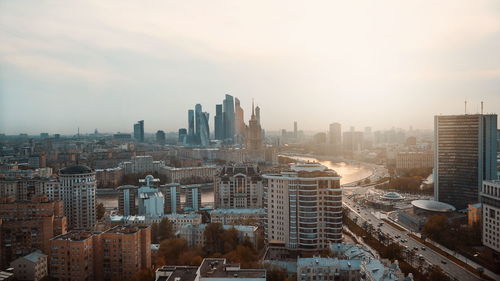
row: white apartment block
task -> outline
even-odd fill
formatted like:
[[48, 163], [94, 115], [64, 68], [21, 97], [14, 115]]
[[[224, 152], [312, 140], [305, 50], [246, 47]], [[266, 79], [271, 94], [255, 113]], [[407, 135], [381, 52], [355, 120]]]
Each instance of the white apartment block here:
[[483, 225], [482, 230], [482, 241], [484, 245], [496, 251], [496, 252], [500, 252], [500, 180], [494, 180], [490, 181], [483, 181], [483, 185], [481, 190], [480, 195], [482, 206]]
[[326, 248], [332, 243], [342, 242], [342, 190], [340, 186], [340, 176], [334, 171], [328, 169], [318, 163], [302, 163], [291, 165], [290, 171], [284, 171], [279, 174], [263, 174], [265, 193], [265, 209], [267, 210], [266, 235], [268, 242], [283, 244], [288, 248], [306, 250], [316, 250]]

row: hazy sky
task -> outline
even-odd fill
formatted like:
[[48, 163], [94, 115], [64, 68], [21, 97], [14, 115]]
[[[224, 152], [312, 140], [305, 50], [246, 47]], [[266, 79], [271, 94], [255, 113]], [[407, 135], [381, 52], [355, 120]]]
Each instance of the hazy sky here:
[[82, 132], [93, 132], [95, 127], [102, 132], [130, 132], [135, 121], [144, 119], [146, 132], [154, 132], [159, 129], [171, 131], [187, 126], [187, 110], [200, 102], [209, 113], [212, 129], [216, 103], [220, 103], [226, 93], [239, 97], [245, 110], [245, 119], [249, 118], [252, 97], [261, 108], [263, 127], [269, 130], [292, 129], [294, 120], [298, 120], [300, 129], [325, 130], [330, 122], [341, 122], [346, 129], [350, 126], [380, 128], [401, 127], [432, 128], [433, 114], [463, 114], [465, 98], [469, 101], [469, 112], [478, 112], [480, 100], [485, 102], [485, 111], [500, 113], [500, 1], [459, 0], [419, 1], [234, 1], [128, 1], [88, 0], [82, 1], [0, 0], [0, 133], [74, 133], [79, 126]]

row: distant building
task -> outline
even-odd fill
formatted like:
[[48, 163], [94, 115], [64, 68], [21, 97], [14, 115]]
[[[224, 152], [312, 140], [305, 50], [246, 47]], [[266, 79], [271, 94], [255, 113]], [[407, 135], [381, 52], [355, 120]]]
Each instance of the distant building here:
[[194, 141], [195, 137], [195, 123], [194, 110], [188, 110], [188, 141], [191, 145]]
[[191, 211], [199, 211], [201, 207], [201, 193], [198, 186], [196, 185], [189, 185], [184, 187], [185, 191], [186, 200], [185, 209]]
[[65, 215], [68, 219], [68, 225], [69, 229], [91, 229], [95, 226], [96, 220], [96, 172], [84, 165], [76, 165], [67, 167], [59, 171], [59, 180], [60, 184], [59, 191], [60, 193], [59, 198], [63, 200], [64, 204], [64, 211]]
[[97, 188], [113, 188], [118, 186], [121, 184], [123, 176], [124, 176], [124, 170], [119, 167], [115, 167], [117, 168], [95, 169], [96, 176]]
[[211, 223], [220, 223], [224, 225], [230, 225], [237, 224], [244, 225], [252, 222], [258, 224], [263, 222], [268, 217], [264, 209], [246, 209], [238, 208], [226, 209], [222, 209], [216, 208], [210, 212]]
[[480, 224], [482, 220], [482, 204], [480, 203], [474, 203], [476, 204], [472, 204], [468, 205], [467, 211], [468, 219], [468, 223], [469, 227], [471, 227], [475, 225]]
[[497, 178], [497, 153], [496, 149], [497, 115], [493, 114], [487, 115], [475, 114], [473, 115], [443, 115], [435, 116], [434, 123], [434, 146], [434, 196], [436, 200], [450, 204], [459, 209], [466, 209], [468, 204], [479, 202], [479, 193], [483, 180], [492, 180]]
[[138, 214], [146, 217], [147, 218], [159, 218], [163, 217], [164, 213], [164, 198], [163, 194], [159, 189], [152, 187], [153, 181], [155, 180], [152, 175], [148, 175], [145, 180], [147, 185], [141, 186], [138, 190], [138, 202], [139, 200], [138, 209]]
[[165, 215], [173, 225], [174, 231], [175, 232], [179, 230], [185, 225], [198, 225], [202, 223], [202, 218], [201, 214], [195, 213], [191, 213], [189, 214], [173, 214]]
[[343, 147], [343, 153], [345, 156], [352, 157], [359, 153], [360, 152], [364, 149], [364, 136], [363, 132], [357, 131], [352, 131], [347, 131], [343, 133], [343, 139], [342, 143]]
[[240, 105], [240, 100], [237, 98], [234, 99], [235, 103], [235, 138], [236, 143], [240, 144], [244, 144], [245, 137], [246, 133], [246, 126], [244, 120], [244, 111]]
[[160, 186], [160, 189], [163, 194], [165, 200], [164, 209], [164, 213], [167, 214], [176, 214], [177, 212], [181, 210], [180, 196], [181, 192], [181, 188], [180, 184], [176, 183], [172, 183]]
[[167, 166], [162, 166], [160, 170], [160, 174], [167, 176], [171, 183], [180, 183], [185, 180], [196, 178], [201, 179], [206, 179], [207, 182], [214, 182], [214, 177], [217, 171], [217, 168], [214, 164], [209, 166], [186, 167], [178, 168]]
[[134, 139], [139, 142], [144, 142], [144, 120], [140, 120], [142, 121], [138, 121], [135, 125], [134, 123]]
[[126, 216], [137, 215], [138, 213], [136, 200], [138, 199], [138, 187], [131, 185], [125, 185], [117, 188], [119, 193], [118, 200], [118, 211], [120, 215]]
[[397, 153], [396, 160], [396, 170], [403, 170], [423, 168], [431, 168], [434, 166], [433, 153], [432, 151], [404, 152], [402, 151]]
[[117, 133], [113, 135], [113, 138], [116, 139], [122, 139], [127, 140], [132, 138], [131, 134], [123, 133]]
[[11, 262], [10, 266], [14, 271], [14, 275], [17, 280], [23, 280], [38, 281], [48, 276], [48, 271], [47, 256], [39, 251], [35, 251], [25, 256], [19, 258]]
[[[188, 225], [183, 225], [177, 233], [180, 238], [184, 238], [187, 242], [189, 247], [203, 247], [205, 244], [205, 239], [204, 232], [208, 224], [204, 224], [192, 225], [186, 224]], [[239, 234], [238, 239], [241, 244], [247, 237], [255, 246], [256, 242], [257, 232], [258, 227], [254, 226], [240, 225], [223, 225], [223, 229], [228, 230], [226, 229], [235, 228]]]
[[216, 178], [214, 186], [215, 208], [248, 208], [252, 209], [257, 208], [263, 208], [263, 182], [260, 171], [257, 165], [247, 164], [234, 164], [224, 166], [219, 172]]
[[234, 143], [235, 129], [235, 109], [233, 96], [229, 95], [226, 94], [223, 103], [223, 121], [224, 135], [224, 139], [226, 142], [231, 144]]
[[266, 196], [264, 206], [267, 212], [266, 229], [266, 235], [268, 243], [283, 243], [287, 248], [305, 250], [317, 250], [326, 248], [331, 243], [339, 243], [342, 239], [342, 190], [340, 184], [340, 176], [334, 171], [328, 169], [318, 163], [302, 163], [291, 165], [291, 169], [277, 174], [264, 174], [264, 188]]
[[223, 117], [223, 105], [221, 104], [217, 104], [216, 107], [216, 114], [214, 118], [214, 127], [215, 139], [218, 140], [224, 140], [224, 136]]
[[484, 181], [481, 189], [480, 196], [480, 201], [482, 204], [482, 244], [494, 250], [498, 253], [500, 253], [500, 227], [499, 229], [500, 221], [500, 180], [493, 180], [491, 181]]
[[182, 128], [178, 130], [178, 143], [185, 145], [188, 143], [188, 133], [186, 129], [184, 128]]
[[161, 145], [164, 145], [166, 142], [166, 136], [164, 131], [162, 130], [158, 130], [156, 133], [156, 142]]
[[143, 156], [136, 156], [132, 157], [131, 161], [128, 161], [119, 163], [119, 167], [123, 169], [124, 175], [133, 174], [138, 174], [159, 172], [161, 167], [165, 165], [163, 161], [154, 161], [152, 156], [148, 155]]

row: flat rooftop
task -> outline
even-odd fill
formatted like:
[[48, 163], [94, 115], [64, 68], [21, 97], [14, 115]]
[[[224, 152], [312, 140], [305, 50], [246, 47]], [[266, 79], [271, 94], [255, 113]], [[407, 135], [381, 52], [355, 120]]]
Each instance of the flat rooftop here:
[[72, 231], [58, 236], [56, 236], [50, 239], [53, 240], [58, 240], [77, 241], [83, 241], [92, 237], [95, 234], [100, 232], [82, 231]]
[[229, 278], [233, 279], [244, 278], [249, 278], [266, 279], [266, 269], [240, 269], [238, 265], [226, 264], [226, 259], [222, 258], [205, 258], [200, 266], [200, 273], [201, 277], [210, 278]]
[[145, 227], [134, 226], [130, 225], [118, 225], [120, 226], [116, 226], [104, 232], [105, 233], [124, 234], [130, 234], [138, 232], [140, 230]]
[[181, 278], [177, 280], [186, 281], [193, 281], [196, 279], [198, 267], [196, 266], [163, 266], [157, 270], [157, 274], [160, 274], [165, 273], [165, 275], [170, 274], [170, 276], [161, 276], [156, 280], [161, 281], [173, 281], [179, 278]]

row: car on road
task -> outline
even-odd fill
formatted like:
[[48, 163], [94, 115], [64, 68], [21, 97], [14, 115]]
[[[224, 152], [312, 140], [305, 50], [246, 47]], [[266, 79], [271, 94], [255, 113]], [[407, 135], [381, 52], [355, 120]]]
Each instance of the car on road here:
[[419, 250], [419, 249], [416, 245], [413, 249], [417, 251]]
[[444, 260], [441, 260], [442, 265], [443, 264], [447, 264], [448, 263]]
[[418, 256], [419, 260], [424, 260], [424, 258], [421, 254]]
[[425, 251], [427, 249], [424, 247], [420, 247], [422, 248], [420, 249]]

